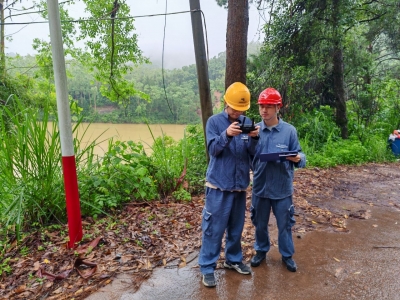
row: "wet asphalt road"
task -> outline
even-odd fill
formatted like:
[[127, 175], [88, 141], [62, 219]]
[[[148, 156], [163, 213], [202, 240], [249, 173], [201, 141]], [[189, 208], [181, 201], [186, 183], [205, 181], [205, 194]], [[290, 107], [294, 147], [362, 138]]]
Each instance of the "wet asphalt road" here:
[[[142, 284], [139, 290], [132, 292], [130, 275], [120, 275], [117, 280], [87, 298], [89, 300], [105, 300], [118, 299], [122, 300], [185, 299], [201, 300], [206, 299], [283, 299], [336, 299], [400, 299], [400, 210], [393, 207], [375, 206], [370, 208], [372, 218], [364, 220], [349, 220], [347, 227], [350, 231], [346, 233], [319, 231], [310, 232], [299, 238], [295, 238], [295, 245], [296, 253], [294, 258], [298, 265], [298, 270], [295, 274], [290, 272], [282, 265], [280, 256], [276, 247], [272, 247], [265, 262], [256, 268], [252, 268], [253, 275], [242, 275], [232, 270], [216, 269], [217, 288], [207, 288], [202, 285], [196, 258], [186, 267], [179, 269], [168, 269], [160, 268], [155, 270], [150, 278]], [[395, 198], [400, 201], [398, 197], [400, 193], [396, 193]]]

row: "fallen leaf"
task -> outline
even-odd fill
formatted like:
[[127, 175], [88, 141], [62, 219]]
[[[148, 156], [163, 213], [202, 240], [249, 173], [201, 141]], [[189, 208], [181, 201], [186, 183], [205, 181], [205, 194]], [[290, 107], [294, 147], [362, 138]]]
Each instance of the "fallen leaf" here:
[[335, 275], [334, 275], [337, 279], [339, 277], [343, 270], [343, 268], [338, 268], [337, 270], [336, 268]]
[[66, 270], [56, 275], [46, 271], [41, 267], [36, 273], [36, 276], [40, 278], [47, 278], [47, 279], [52, 281], [57, 280], [61, 280], [67, 278], [72, 269]]
[[40, 262], [38, 261], [37, 260], [34, 264], [34, 271], [35, 271], [39, 270], [40, 266]]
[[44, 259], [43, 263], [44, 262], [46, 264], [50, 264], [50, 261], [48, 259]]
[[81, 294], [83, 291], [82, 287], [81, 289], [78, 290], [73, 294], [77, 295]]
[[146, 268], [148, 269], [152, 269], [152, 267], [151, 263], [149, 259], [146, 259]]
[[[80, 254], [83, 254], [89, 251], [90, 253], [92, 249], [96, 247], [102, 238], [102, 236], [100, 236], [95, 239], [91, 241], [91, 242], [81, 246], [76, 249], [76, 252]], [[110, 235], [115, 233], [113, 233], [113, 232], [109, 233]]]
[[14, 292], [17, 294], [19, 294], [25, 291], [26, 289], [26, 285], [21, 285], [17, 287]]
[[[85, 279], [91, 277], [97, 270], [97, 263], [94, 263], [90, 261], [81, 259], [82, 258], [77, 258], [74, 264], [74, 266], [75, 268], [81, 277]], [[80, 267], [84, 267], [86, 269], [82, 270], [80, 269]]]

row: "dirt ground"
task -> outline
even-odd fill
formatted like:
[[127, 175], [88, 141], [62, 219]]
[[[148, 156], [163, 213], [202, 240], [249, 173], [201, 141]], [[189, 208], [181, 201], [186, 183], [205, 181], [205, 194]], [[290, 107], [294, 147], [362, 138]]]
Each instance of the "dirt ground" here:
[[[116, 212], [117, 218], [100, 220], [84, 219], [85, 240], [75, 250], [65, 248], [65, 229], [31, 233], [21, 244], [13, 246], [6, 255], [14, 272], [0, 276], [0, 299], [83, 299], [112, 282], [117, 275], [122, 274], [130, 278], [132, 283], [129, 288], [134, 291], [158, 269], [180, 269], [196, 262], [196, 255], [200, 245], [201, 232], [200, 225], [203, 196], [193, 198], [190, 203], [178, 203], [167, 201], [127, 205], [122, 211]], [[371, 218], [373, 208], [377, 207], [400, 210], [400, 162], [385, 164], [368, 164], [360, 166], [341, 166], [329, 169], [306, 169], [296, 170], [294, 183], [295, 189], [294, 200], [296, 208], [296, 224], [292, 230], [297, 239], [304, 239], [310, 231], [348, 233], [348, 222], [360, 219], [367, 220]], [[254, 229], [251, 223], [248, 208], [243, 236], [243, 249], [245, 261], [249, 261], [253, 253]], [[276, 246], [276, 227], [272, 217], [270, 225], [272, 239], [271, 243]], [[249, 209], [251, 192], [249, 188], [248, 203]], [[220, 261], [224, 260], [222, 251]], [[27, 248], [31, 251], [20, 251]]]

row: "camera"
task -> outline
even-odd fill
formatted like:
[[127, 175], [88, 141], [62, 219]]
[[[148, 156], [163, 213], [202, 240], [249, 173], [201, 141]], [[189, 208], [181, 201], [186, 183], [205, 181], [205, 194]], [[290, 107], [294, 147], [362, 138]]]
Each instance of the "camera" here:
[[[245, 123], [246, 119], [246, 117], [244, 117], [243, 122], [243, 124], [240, 124], [240, 130], [243, 132], [241, 133], [247, 134], [251, 132], [252, 131], [256, 130], [254, 123], [254, 121], [252, 118], [252, 122], [251, 124], [247, 124]], [[240, 121], [238, 122], [240, 123]]]

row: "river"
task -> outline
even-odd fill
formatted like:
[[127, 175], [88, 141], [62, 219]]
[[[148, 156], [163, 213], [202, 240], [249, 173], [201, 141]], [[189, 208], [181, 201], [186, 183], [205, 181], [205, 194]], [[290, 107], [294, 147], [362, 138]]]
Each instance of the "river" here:
[[178, 141], [184, 137], [184, 131], [187, 125], [165, 124], [153, 124], [149, 125], [151, 132], [146, 124], [123, 124], [101, 123], [82, 123], [78, 129], [77, 133], [75, 136], [82, 139], [82, 145], [84, 146], [96, 139], [99, 143], [94, 150], [95, 154], [102, 156], [107, 151], [109, 139], [114, 138], [112, 140], [141, 142], [146, 150], [146, 152], [151, 152], [150, 148], [154, 142], [151, 133], [152, 132], [155, 138], [164, 135], [171, 136], [174, 140]]

